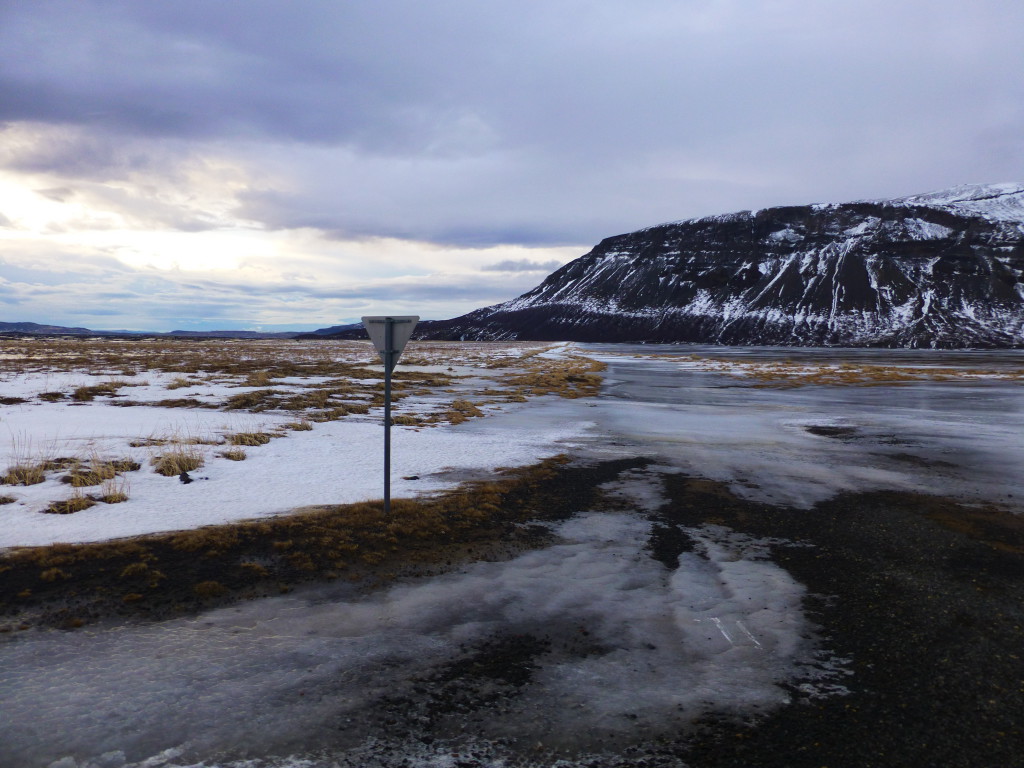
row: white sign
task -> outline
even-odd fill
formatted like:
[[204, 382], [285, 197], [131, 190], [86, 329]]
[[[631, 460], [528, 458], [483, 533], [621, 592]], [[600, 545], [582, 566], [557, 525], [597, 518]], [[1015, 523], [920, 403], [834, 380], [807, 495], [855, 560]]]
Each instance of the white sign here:
[[420, 316], [363, 316], [362, 320], [371, 340], [384, 363], [387, 372], [393, 370], [401, 354], [409, 340]]

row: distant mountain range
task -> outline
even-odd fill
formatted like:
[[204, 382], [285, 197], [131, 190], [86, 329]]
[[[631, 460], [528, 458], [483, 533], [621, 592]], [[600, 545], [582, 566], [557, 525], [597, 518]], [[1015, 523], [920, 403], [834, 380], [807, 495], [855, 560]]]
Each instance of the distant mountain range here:
[[40, 324], [28, 322], [0, 322], [0, 334], [6, 335], [47, 336], [58, 335], [69, 336], [143, 337], [211, 338], [249, 338], [253, 339], [268, 338], [295, 338], [298, 334], [293, 332], [267, 333], [252, 331], [215, 330], [211, 331], [193, 331], [177, 330], [164, 333], [121, 330], [94, 330], [82, 327], [70, 327]]
[[[558, 269], [534, 289], [514, 299], [449, 320], [420, 322], [414, 337], [432, 339], [627, 342], [691, 342], [708, 344], [881, 347], [906, 348], [1024, 347], [1024, 184], [965, 185], [944, 191], [890, 200], [778, 207], [664, 224], [605, 239], [588, 253]], [[241, 331], [175, 331], [158, 336], [260, 338], [366, 338], [361, 323], [319, 329], [306, 334]], [[0, 333], [102, 335], [128, 334], [22, 323], [0, 323]]]
[[446, 321], [424, 324], [417, 335], [428, 338], [566, 340], [605, 342], [691, 342], [734, 345], [764, 345], [983, 348], [1024, 346], [1024, 188], [1021, 184], [971, 185], [894, 200], [769, 208], [666, 224], [606, 239], [588, 253], [557, 270], [534, 289], [513, 300]]

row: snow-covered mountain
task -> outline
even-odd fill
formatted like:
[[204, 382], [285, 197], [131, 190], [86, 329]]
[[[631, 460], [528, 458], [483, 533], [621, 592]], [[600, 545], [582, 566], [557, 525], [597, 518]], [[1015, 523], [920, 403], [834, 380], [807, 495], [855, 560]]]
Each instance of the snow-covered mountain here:
[[536, 288], [511, 301], [424, 327], [425, 334], [435, 338], [683, 342], [742, 344], [911, 347], [1024, 347], [1024, 184], [969, 185], [895, 200], [780, 207], [669, 223], [605, 239], [590, 252], [554, 272]]

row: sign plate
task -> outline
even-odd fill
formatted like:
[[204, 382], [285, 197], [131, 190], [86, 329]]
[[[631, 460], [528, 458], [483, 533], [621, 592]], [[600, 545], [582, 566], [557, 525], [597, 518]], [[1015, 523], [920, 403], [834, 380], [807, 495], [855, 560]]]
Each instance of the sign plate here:
[[387, 371], [393, 370], [401, 354], [409, 340], [420, 316], [363, 316], [362, 321], [375, 348], [381, 357]]

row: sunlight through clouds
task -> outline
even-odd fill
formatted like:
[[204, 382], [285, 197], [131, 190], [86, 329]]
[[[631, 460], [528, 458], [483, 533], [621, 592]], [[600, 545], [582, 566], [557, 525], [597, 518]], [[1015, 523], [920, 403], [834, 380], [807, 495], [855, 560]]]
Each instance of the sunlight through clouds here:
[[[669, 221], [762, 207], [902, 196], [966, 184], [1024, 179], [1024, 50], [1018, 45], [1024, 6], [1011, 0], [911, 0], [895, 5], [874, 0], [829, 5], [809, 0], [698, 4], [651, 0], [632, 4], [553, 2], [529, 11], [505, 0], [482, 4], [460, 0], [438, 5], [389, 0], [371, 4], [281, 4], [262, 0], [164, 3], [56, 2], [6, 4], [0, 17], [0, 308], [5, 320], [74, 323], [170, 330], [168, 323], [305, 326], [356, 319], [369, 305], [440, 320], [512, 298], [536, 286], [554, 267], [582, 255], [603, 238]], [[71, 276], [92, 274], [100, 262], [121, 300], [92, 302]]]

